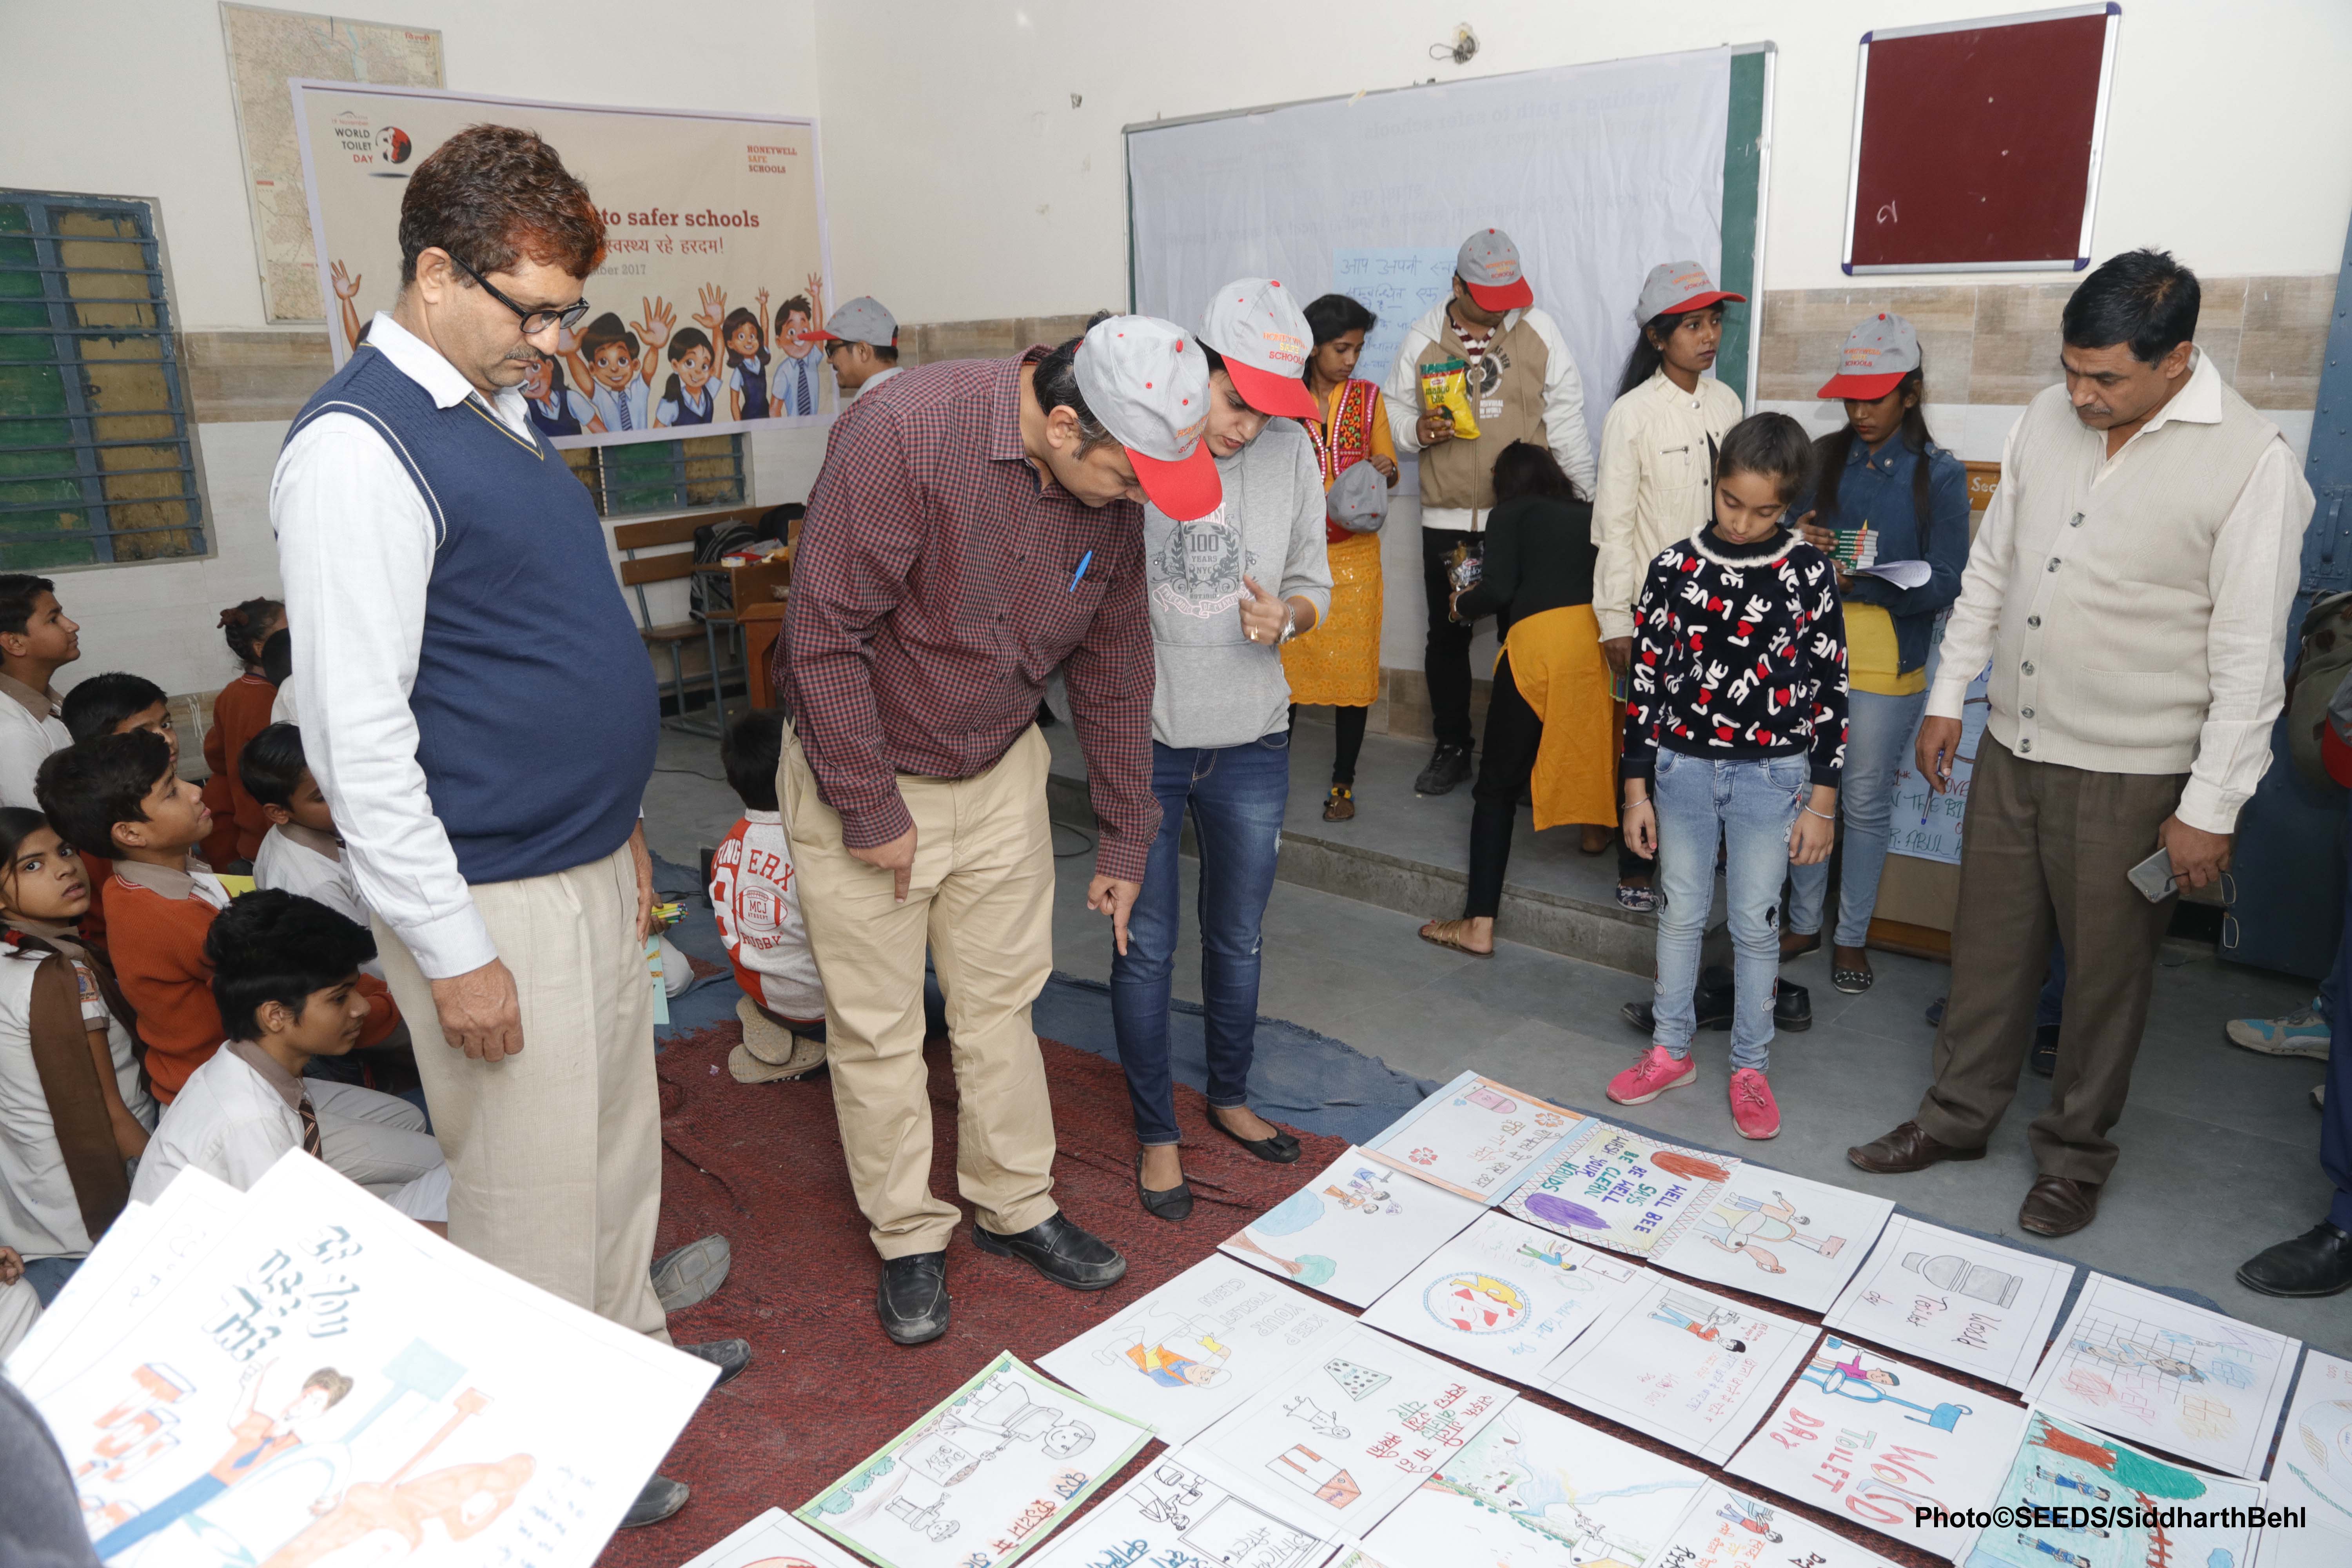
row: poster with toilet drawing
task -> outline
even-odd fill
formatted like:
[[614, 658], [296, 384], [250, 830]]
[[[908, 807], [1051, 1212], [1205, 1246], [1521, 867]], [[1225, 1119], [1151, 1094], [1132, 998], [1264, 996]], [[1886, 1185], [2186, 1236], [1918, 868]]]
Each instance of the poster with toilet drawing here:
[[1676, 1523], [1706, 1480], [1702, 1473], [1607, 1435], [1597, 1428], [1521, 1400], [1510, 1405], [1381, 1523], [1366, 1542], [1370, 1550], [1402, 1564], [1475, 1563], [1499, 1568], [1582, 1568], [1603, 1563], [1622, 1568], [1652, 1568]]
[[1708, 1482], [1683, 1517], [1657, 1562], [1657, 1568], [1895, 1568], [1887, 1559], [1817, 1525], [1795, 1512], [1733, 1490], [1717, 1482]]
[[1319, 1348], [1319, 1357], [1275, 1380], [1184, 1448], [1181, 1457], [1211, 1479], [1326, 1533], [1365, 1534], [1424, 1479], [1444, 1467], [1515, 1398], [1513, 1391], [1356, 1322]]
[[1498, 1212], [1490, 1212], [1424, 1260], [1363, 1313], [1362, 1322], [1521, 1384], [1537, 1384], [1545, 1366], [1595, 1321], [1641, 1270], [1631, 1259], [1579, 1245]]
[[1213, 1255], [1037, 1361], [1039, 1370], [1153, 1430], [1171, 1446], [1185, 1443], [1270, 1381], [1308, 1358], [1349, 1321], [1343, 1311], [1220, 1255]]
[[[2230, 1510], [2250, 1510], [2264, 1503], [2263, 1485], [2185, 1468], [2038, 1407], [2030, 1412], [2022, 1437], [1996, 1491], [1983, 1505], [1995, 1521], [1977, 1533], [1962, 1568], [2252, 1568], [2258, 1533], [2249, 1525], [2222, 1524]], [[2101, 1522], [2086, 1510], [2101, 1508], [2121, 1510]], [[2298, 1536], [2312, 1532], [2289, 1530], [2267, 1533]]]
[[1587, 1120], [1533, 1169], [1527, 1180], [1501, 1204], [1506, 1212], [1583, 1243], [1647, 1258], [1670, 1247], [1698, 1216], [1720, 1199], [1741, 1161], [1659, 1141], [1598, 1121]]
[[97, 1556], [117, 1564], [247, 1563], [288, 1568], [359, 1561], [472, 1568], [504, 1563], [588, 1568], [707, 1392], [718, 1369], [558, 1299], [462, 1252], [309, 1156], [291, 1150], [249, 1189], [238, 1213], [202, 1258], [153, 1294], [143, 1318], [94, 1359], [68, 1336], [26, 1389], [64, 1449]]
[[1481, 1202], [1400, 1173], [1353, 1146], [1306, 1185], [1221, 1244], [1221, 1250], [1250, 1266], [1359, 1308], [1368, 1307], [1422, 1259], [1486, 1212]]
[[2302, 1342], [2104, 1275], [2092, 1273], [2025, 1394], [2041, 1407], [2231, 1475], [2256, 1479], [2264, 1466], [2298, 1360]]
[[771, 1508], [702, 1553], [682, 1564], [680, 1568], [862, 1568], [856, 1560], [780, 1509]]
[[1364, 1145], [1371, 1158], [1465, 1197], [1494, 1205], [1517, 1186], [1526, 1173], [1585, 1117], [1466, 1070]]
[[1727, 1461], [1769, 1412], [1775, 1398], [1803, 1361], [1819, 1333], [1813, 1326], [1754, 1309], [1654, 1271], [1643, 1271], [1602, 1317], [1545, 1371], [1550, 1391], [1570, 1404], [1617, 1420], [1716, 1464]]
[[1690, 1222], [1673, 1240], [1652, 1254], [1653, 1263], [1692, 1279], [1759, 1294], [1806, 1310], [1826, 1311], [1862, 1264], [1894, 1211], [1893, 1202], [1743, 1163], [1711, 1201], [1692, 1209]]
[[2025, 1408], [1832, 1334], [1824, 1337], [1777, 1408], [1726, 1468], [1729, 1473], [1952, 1561], [1967, 1546], [1969, 1530], [1915, 1522], [1920, 1507], [1960, 1511], [1980, 1507], [2005, 1474], [2027, 1420]]
[[[2269, 1502], [2274, 1507], [2303, 1507], [2315, 1544], [2331, 1547], [2327, 1561], [2336, 1564], [2352, 1563], [2352, 1363], [2313, 1350], [2307, 1352], [2268, 1479]], [[2272, 1545], [2289, 1531], [2266, 1531], [2264, 1566], [2268, 1568]]]
[[963, 1386], [798, 1510], [796, 1516], [885, 1568], [1000, 1568], [1034, 1549], [1150, 1441], [1150, 1430], [1044, 1378], [1007, 1352], [1001, 1352]]
[[1033, 1568], [1104, 1568], [1105, 1563], [1146, 1568], [1319, 1568], [1333, 1547], [1328, 1531], [1283, 1515], [1215, 1483], [1173, 1454], [1155, 1456], [1133, 1479], [1058, 1534], [1031, 1562]]
[[2040, 1257], [1898, 1215], [1889, 1221], [1869, 1257], [1824, 1318], [1822, 1326], [2021, 1391], [2030, 1384], [2076, 1269], [2072, 1263]]

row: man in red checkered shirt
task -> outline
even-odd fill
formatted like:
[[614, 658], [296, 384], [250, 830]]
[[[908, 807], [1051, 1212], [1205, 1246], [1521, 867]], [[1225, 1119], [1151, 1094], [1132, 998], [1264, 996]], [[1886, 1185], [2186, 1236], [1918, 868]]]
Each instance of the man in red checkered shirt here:
[[930, 1191], [931, 1116], [923, 1047], [926, 948], [945, 992], [960, 1100], [958, 1180], [982, 1250], [1018, 1258], [1071, 1289], [1101, 1289], [1124, 1276], [1120, 1254], [1061, 1215], [1049, 1192], [1055, 1134], [1030, 1009], [1051, 969], [1054, 865], [1045, 795], [1049, 749], [1033, 723], [1048, 674], [1063, 668], [1101, 833], [1088, 906], [1108, 914], [1120, 945], [1160, 816], [1150, 782], [1154, 658], [1144, 597], [1140, 501], [1187, 521], [1216, 510], [1222, 487], [1201, 437], [1208, 404], [1206, 357], [1187, 331], [1147, 317], [1099, 321], [1083, 339], [1007, 361], [949, 362], [908, 370], [858, 399], [834, 426], [797, 549], [782, 677], [796, 721], [778, 780], [806, 922], [828, 1003], [828, 1062], [850, 1177], [884, 1265], [877, 1309], [894, 1341], [919, 1344], [946, 1331], [945, 1249], [960, 1212]]

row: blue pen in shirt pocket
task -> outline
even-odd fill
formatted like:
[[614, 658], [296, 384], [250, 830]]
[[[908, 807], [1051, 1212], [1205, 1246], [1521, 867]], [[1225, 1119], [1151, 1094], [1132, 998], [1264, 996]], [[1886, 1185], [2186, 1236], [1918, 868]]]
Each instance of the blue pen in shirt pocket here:
[[1066, 592], [1074, 593], [1085, 575], [1091, 563], [1093, 551], [1089, 548], [1082, 556]]

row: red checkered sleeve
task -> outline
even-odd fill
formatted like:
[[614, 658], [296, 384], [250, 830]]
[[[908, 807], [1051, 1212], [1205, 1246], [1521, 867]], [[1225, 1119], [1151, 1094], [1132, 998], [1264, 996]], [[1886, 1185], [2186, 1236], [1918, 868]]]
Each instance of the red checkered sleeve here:
[[1150, 627], [1139, 527], [1119, 531], [1124, 542], [1110, 563], [1111, 579], [1086, 633], [1063, 667], [1076, 733], [1087, 760], [1091, 800], [1098, 820], [1097, 873], [1139, 884], [1160, 823], [1161, 807], [1151, 787], [1151, 707], [1156, 679], [1156, 657]]

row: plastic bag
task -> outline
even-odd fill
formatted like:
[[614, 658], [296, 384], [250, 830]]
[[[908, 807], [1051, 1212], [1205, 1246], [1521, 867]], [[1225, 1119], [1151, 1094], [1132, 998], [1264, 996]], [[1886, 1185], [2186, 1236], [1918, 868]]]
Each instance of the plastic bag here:
[[1458, 358], [1422, 364], [1420, 371], [1420, 384], [1424, 406], [1431, 412], [1448, 419], [1457, 439], [1475, 439], [1480, 434], [1467, 388], [1467, 363]]

